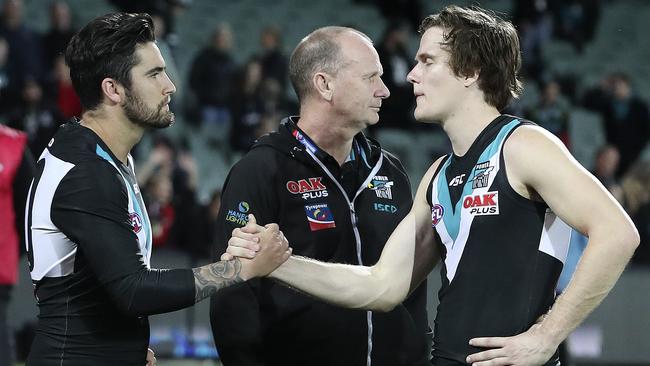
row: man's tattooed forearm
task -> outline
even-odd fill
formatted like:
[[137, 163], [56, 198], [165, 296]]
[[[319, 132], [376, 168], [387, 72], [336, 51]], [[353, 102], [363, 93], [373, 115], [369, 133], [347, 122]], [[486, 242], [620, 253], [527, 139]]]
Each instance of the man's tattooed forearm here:
[[230, 261], [222, 261], [193, 269], [195, 281], [195, 302], [198, 302], [214, 294], [219, 290], [225, 287], [245, 281], [240, 277], [241, 267], [241, 261], [237, 258]]

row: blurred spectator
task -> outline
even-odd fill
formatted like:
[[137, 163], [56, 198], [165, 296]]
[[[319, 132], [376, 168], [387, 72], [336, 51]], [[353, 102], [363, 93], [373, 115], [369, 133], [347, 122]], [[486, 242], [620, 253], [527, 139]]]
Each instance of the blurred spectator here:
[[386, 28], [377, 50], [384, 73], [382, 78], [390, 92], [390, 97], [383, 100], [380, 112], [380, 122], [375, 128], [393, 128], [408, 129], [414, 126], [412, 109], [414, 105], [413, 88], [406, 77], [413, 65], [413, 58], [411, 53], [408, 49], [409, 29], [405, 22], [393, 22]]
[[616, 176], [616, 172], [618, 168], [620, 160], [620, 155], [616, 147], [609, 145], [605, 145], [597, 151], [595, 159], [595, 164], [593, 172], [594, 175], [620, 203], [622, 200], [622, 193], [620, 184]]
[[69, 7], [67, 3], [63, 1], [56, 1], [50, 4], [50, 27], [48, 31], [43, 37], [43, 51], [46, 70], [51, 70], [54, 66], [56, 59], [63, 54], [69, 41], [76, 31], [72, 28], [71, 16]]
[[[153, 20], [156, 43], [165, 61], [166, 68], [166, 72], [169, 77], [176, 86], [183, 85], [183, 81], [180, 78], [180, 74], [173, 54], [170, 46], [165, 37], [167, 26], [165, 19], [161, 14], [150, 14]], [[170, 107], [174, 112], [176, 111], [180, 102], [184, 100], [183, 87], [179, 87], [171, 98]]]
[[170, 176], [161, 171], [151, 177], [148, 181], [144, 191], [147, 209], [151, 223], [152, 234], [153, 247], [170, 246], [170, 238], [174, 223], [176, 213], [172, 204], [173, 194], [173, 188]]
[[411, 27], [412, 31], [416, 32], [417, 31], [424, 16], [422, 12], [422, 7], [421, 0], [355, 0], [358, 2], [365, 2], [377, 6], [383, 16], [390, 22], [407, 22]]
[[629, 79], [625, 74], [611, 74], [601, 81], [599, 87], [589, 90], [584, 97], [585, 107], [595, 110], [601, 114], [604, 122], [606, 142], [616, 147], [620, 153], [620, 165], [616, 175], [620, 178], [637, 159], [647, 143], [650, 135], [650, 116], [647, 104], [637, 96], [633, 95]]
[[197, 99], [198, 116], [203, 124], [213, 124], [227, 130], [231, 120], [231, 113], [227, 102], [231, 92], [231, 86], [237, 67], [231, 54], [232, 42], [232, 34], [230, 26], [226, 23], [221, 23], [213, 33], [209, 45], [201, 50], [192, 63], [189, 82], [190, 89], [194, 92]]
[[55, 102], [56, 106], [62, 117], [65, 120], [75, 117], [81, 117], [82, 111], [82, 107], [79, 99], [74, 89], [70, 76], [70, 71], [66, 63], [63, 55], [59, 55], [55, 57], [52, 71], [49, 82], [50, 94], [49, 99]]
[[552, 10], [555, 16], [555, 36], [569, 42], [573, 45], [577, 52], [582, 52], [585, 44], [593, 39], [599, 18], [600, 14], [600, 0], [555, 0], [551, 2]]
[[[136, 1], [130, 0], [108, 0], [121, 11], [131, 13], [147, 13], [151, 15], [158, 14], [163, 18], [166, 25], [165, 30], [162, 34], [162, 38], [169, 42], [172, 47], [177, 43], [177, 36], [175, 33], [175, 20], [179, 13], [191, 4], [192, 0], [140, 0]], [[159, 39], [157, 35], [157, 41]]]
[[542, 47], [551, 37], [553, 29], [552, 17], [549, 8], [549, 3], [545, 0], [519, 0], [514, 2], [513, 17], [513, 21], [519, 31], [520, 39], [520, 45], [523, 56], [522, 61], [522, 70], [525, 76], [529, 79], [539, 81], [543, 79], [545, 68], [545, 64], [542, 54]]
[[142, 166], [138, 167], [138, 175], [139, 185], [144, 187], [144, 195], [149, 199], [147, 206], [152, 205], [157, 207], [150, 209], [152, 218], [152, 226], [156, 226], [154, 235], [158, 235], [158, 245], [173, 245], [185, 250], [191, 250], [191, 246], [200, 235], [197, 227], [199, 210], [196, 200], [196, 190], [198, 183], [198, 171], [195, 160], [189, 151], [187, 144], [179, 148], [168, 138], [163, 135], [155, 135], [153, 143], [153, 147], [148, 158]]
[[255, 131], [256, 140], [264, 135], [268, 134], [277, 130], [283, 117], [287, 115], [287, 113], [275, 112], [265, 112], [261, 119], [260, 125], [258, 127]]
[[260, 42], [262, 50], [260, 55], [260, 59], [262, 67], [262, 79], [273, 79], [280, 85], [282, 94], [284, 96], [287, 84], [288, 76], [288, 61], [281, 48], [281, 31], [277, 26], [271, 25], [273, 26], [268, 26], [263, 29], [260, 36]]
[[556, 81], [550, 81], [543, 86], [538, 103], [525, 113], [529, 118], [555, 135], [560, 138], [565, 145], [570, 149], [569, 132], [568, 128], [569, 122], [570, 106], [566, 99], [562, 98], [560, 87]]
[[24, 231], [20, 229], [24, 224], [25, 203], [27, 198], [28, 189], [35, 170], [33, 157], [26, 147], [26, 134], [0, 125], [0, 225], [2, 229], [2, 235], [0, 235], [0, 366], [12, 366], [14, 352], [11, 346], [9, 329], [7, 319], [8, 306], [12, 288], [17, 283], [18, 273], [19, 248], [24, 248]]
[[7, 94], [9, 90], [10, 77], [10, 73], [8, 60], [9, 56], [9, 49], [7, 41], [4, 38], [0, 37], [0, 118], [2, 118], [6, 112], [6, 110], [10, 105], [7, 101]]
[[231, 103], [233, 115], [233, 126], [230, 139], [231, 147], [234, 151], [245, 152], [250, 148], [257, 138], [268, 131], [269, 125], [278, 125], [280, 118], [270, 121], [272, 118], [296, 112], [297, 108], [285, 99], [283, 91], [279, 83], [274, 78], [262, 79], [262, 72], [263, 68], [260, 59], [253, 56], [239, 73], [235, 83]]
[[5, 38], [8, 44], [10, 55], [7, 68], [9, 76], [8, 90], [5, 91], [3, 98], [10, 98], [8, 102], [13, 103], [20, 99], [20, 89], [27, 78], [40, 80], [43, 74], [41, 45], [37, 35], [23, 23], [23, 4], [22, 0], [4, 0], [2, 10], [0, 25], [0, 38]]
[[192, 256], [196, 259], [207, 259], [211, 258], [212, 254], [210, 251], [216, 238], [216, 222], [218, 217], [218, 213], [221, 206], [221, 190], [219, 189], [213, 192], [208, 203], [200, 208], [198, 229], [200, 230], [200, 239], [193, 243], [192, 252]]
[[26, 132], [28, 136], [28, 143], [30, 150], [34, 156], [40, 156], [45, 147], [56, 131], [59, 125], [64, 121], [63, 117], [54, 103], [44, 98], [42, 86], [35, 79], [27, 79], [22, 87], [21, 102], [8, 114], [9, 125], [15, 128]]
[[640, 235], [640, 244], [635, 253], [632, 259], [632, 263], [640, 265], [650, 266], [650, 162], [646, 161], [642, 161], [634, 165], [622, 180], [623, 201], [623, 205], [629, 214], [638, 230]]

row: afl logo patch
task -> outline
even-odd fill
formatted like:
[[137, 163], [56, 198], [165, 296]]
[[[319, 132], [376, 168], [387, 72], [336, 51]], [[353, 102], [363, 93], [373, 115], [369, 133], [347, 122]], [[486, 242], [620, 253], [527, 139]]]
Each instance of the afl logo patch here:
[[434, 227], [435, 228], [438, 223], [442, 220], [444, 212], [444, 208], [441, 204], [436, 204], [432, 206], [431, 211], [432, 227]]
[[140, 232], [142, 228], [142, 220], [140, 216], [135, 212], [131, 212], [129, 218], [130, 216], [130, 219], [133, 230], [136, 234]]

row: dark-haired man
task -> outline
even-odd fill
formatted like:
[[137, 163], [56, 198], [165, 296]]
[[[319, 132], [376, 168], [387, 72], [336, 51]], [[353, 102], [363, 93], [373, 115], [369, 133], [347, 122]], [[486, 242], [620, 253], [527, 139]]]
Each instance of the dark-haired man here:
[[31, 275], [40, 313], [36, 334], [27, 365], [154, 365], [153, 353], [147, 351], [149, 332], [147, 315], [171, 311], [187, 307], [211, 295], [221, 288], [267, 273], [284, 261], [289, 252], [276, 227], [270, 226], [260, 244], [264, 255], [260, 262], [224, 261], [193, 269], [160, 270], [149, 267], [152, 244], [151, 227], [134, 172], [130, 151], [147, 129], [168, 127], [175, 119], [168, 106], [175, 88], [165, 72], [165, 63], [155, 43], [152, 19], [146, 14], [117, 13], [100, 17], [90, 22], [73, 37], [66, 51], [66, 61], [70, 67], [71, 79], [85, 111], [81, 121], [62, 125], [39, 158], [37, 173], [32, 183], [27, 201], [26, 235]]
[[[377, 265], [364, 267], [325, 263], [292, 257], [270, 275], [306, 292], [346, 307], [388, 310], [400, 303], [442, 257], [442, 282], [434, 342], [434, 362], [436, 366], [459, 365], [558, 365], [556, 347], [600, 302], [614, 285], [639, 242], [639, 236], [630, 219], [612, 196], [576, 162], [558, 139], [534, 124], [499, 112], [522, 90], [516, 76], [521, 64], [517, 33], [512, 24], [483, 9], [450, 6], [424, 20], [421, 26], [422, 35], [415, 66], [408, 76], [416, 97], [415, 118], [422, 122], [439, 122], [451, 140], [453, 153], [435, 161], [420, 183], [412, 209], [392, 234]], [[567, 253], [570, 229], [567, 224], [589, 237], [589, 242], [572, 280], [563, 294], [555, 299], [554, 289]], [[230, 254], [248, 255], [245, 237], [256, 228], [250, 225], [231, 242]]]

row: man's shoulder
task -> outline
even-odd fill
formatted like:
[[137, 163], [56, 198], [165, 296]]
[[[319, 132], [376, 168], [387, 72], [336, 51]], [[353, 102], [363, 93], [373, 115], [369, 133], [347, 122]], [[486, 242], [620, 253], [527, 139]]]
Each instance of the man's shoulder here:
[[100, 156], [101, 150], [106, 150], [100, 146], [92, 132], [75, 122], [71, 122], [61, 125], [47, 145], [47, 150], [49, 150], [50, 154], [62, 160], [76, 165], [81, 163], [90, 162], [97, 162], [103, 160]]
[[263, 145], [261, 146], [255, 146], [250, 150], [233, 166], [233, 170], [238, 169], [253, 169], [267, 172], [277, 169], [279, 161], [289, 158], [286, 154], [268, 145]]
[[256, 171], [265, 173], [274, 172], [282, 168], [296, 158], [299, 152], [294, 150], [292, 144], [293, 140], [287, 140], [287, 137], [277, 132], [274, 132], [263, 136], [253, 145], [253, 147], [234, 165], [233, 170], [240, 169], [255, 169]]

